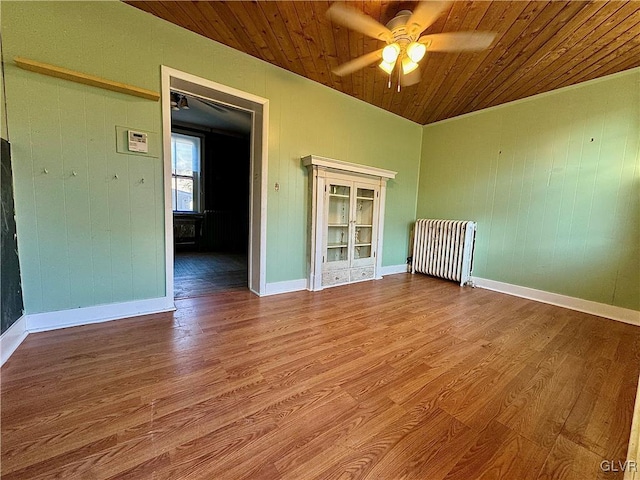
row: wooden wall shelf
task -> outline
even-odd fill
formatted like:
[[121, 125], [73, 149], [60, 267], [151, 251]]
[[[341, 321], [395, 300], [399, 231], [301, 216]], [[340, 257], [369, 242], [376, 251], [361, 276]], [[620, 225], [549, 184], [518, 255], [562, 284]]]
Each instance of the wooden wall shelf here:
[[158, 101], [160, 97], [159, 93], [126, 84], [79, 72], [52, 65], [39, 62], [15, 56], [14, 61], [21, 68], [31, 71], [83, 84], [105, 89], [135, 96], [154, 101]]

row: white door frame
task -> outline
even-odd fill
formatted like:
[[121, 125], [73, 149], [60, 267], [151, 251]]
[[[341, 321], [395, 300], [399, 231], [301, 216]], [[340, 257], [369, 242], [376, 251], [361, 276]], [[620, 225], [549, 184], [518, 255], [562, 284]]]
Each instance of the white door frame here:
[[180, 81], [180, 90], [218, 102], [227, 104], [252, 114], [250, 174], [251, 178], [250, 195], [248, 259], [248, 285], [250, 290], [257, 295], [264, 295], [266, 290], [266, 249], [267, 183], [269, 100], [267, 99], [162, 65], [161, 69], [162, 85], [161, 98], [162, 120], [165, 228], [165, 261], [166, 265], [165, 298], [172, 303], [174, 299], [174, 260], [173, 215], [171, 195], [171, 116], [170, 95], [172, 80]]

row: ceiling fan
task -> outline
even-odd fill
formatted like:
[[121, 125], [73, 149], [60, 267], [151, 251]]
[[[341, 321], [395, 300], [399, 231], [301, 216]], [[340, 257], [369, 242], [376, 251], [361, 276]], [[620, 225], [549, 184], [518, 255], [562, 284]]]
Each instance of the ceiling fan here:
[[440, 15], [451, 5], [451, 1], [419, 1], [413, 13], [409, 10], [401, 10], [384, 26], [371, 17], [357, 10], [336, 2], [327, 10], [327, 15], [331, 21], [387, 43], [385, 47], [361, 56], [339, 66], [332, 71], [337, 75], [344, 76], [381, 60], [379, 67], [389, 74], [389, 86], [391, 86], [391, 75], [399, 62], [398, 72], [398, 88], [415, 84], [420, 81], [420, 72], [419, 63], [428, 51], [438, 52], [451, 51], [476, 51], [488, 48], [496, 36], [495, 32], [451, 32], [420, 36], [422, 32], [435, 22]]
[[188, 97], [192, 101], [198, 102], [207, 106], [223, 114], [229, 113], [229, 110], [212, 102], [206, 100], [202, 98], [190, 97], [177, 91], [171, 91], [170, 94], [171, 106], [171, 110], [175, 111], [182, 110], [186, 110], [190, 109]]

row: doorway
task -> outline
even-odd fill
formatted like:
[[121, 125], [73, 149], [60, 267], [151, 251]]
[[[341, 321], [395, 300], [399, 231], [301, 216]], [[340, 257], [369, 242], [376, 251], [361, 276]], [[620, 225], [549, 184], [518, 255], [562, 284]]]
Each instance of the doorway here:
[[174, 298], [179, 299], [205, 295], [222, 291], [248, 288], [248, 255], [249, 210], [251, 113], [176, 90], [171, 89], [171, 127], [172, 195], [174, 255]]
[[166, 67], [162, 67], [162, 98], [164, 151], [165, 199], [166, 297], [187, 298], [231, 289], [246, 288], [259, 295], [264, 294], [265, 284], [266, 213], [266, 188], [268, 100]]

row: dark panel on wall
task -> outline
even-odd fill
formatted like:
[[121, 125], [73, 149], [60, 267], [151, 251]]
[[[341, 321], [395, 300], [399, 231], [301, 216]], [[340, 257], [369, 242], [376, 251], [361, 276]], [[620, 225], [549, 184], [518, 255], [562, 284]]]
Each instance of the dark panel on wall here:
[[1, 332], [3, 333], [23, 314], [23, 302], [17, 244], [16, 227], [14, 216], [14, 205], [10, 145], [5, 139], [1, 139], [1, 171], [0, 180], [1, 202], [1, 278]]
[[204, 243], [209, 250], [228, 252], [246, 252], [248, 245], [249, 223], [250, 167], [250, 138], [232, 136], [214, 133], [209, 133], [206, 138], [205, 157], [205, 220]]

